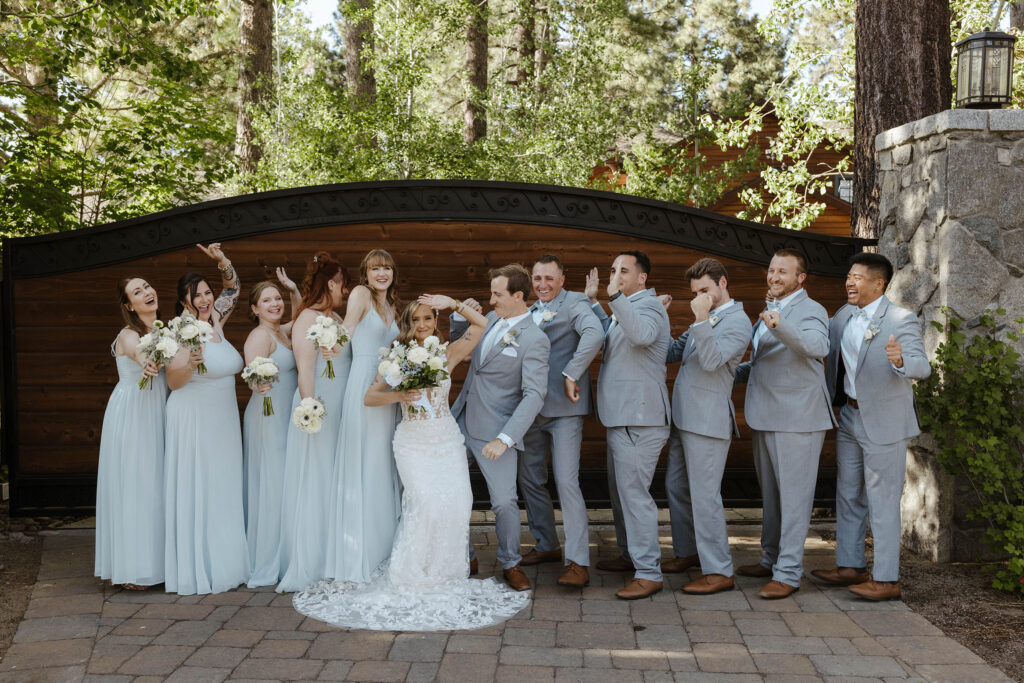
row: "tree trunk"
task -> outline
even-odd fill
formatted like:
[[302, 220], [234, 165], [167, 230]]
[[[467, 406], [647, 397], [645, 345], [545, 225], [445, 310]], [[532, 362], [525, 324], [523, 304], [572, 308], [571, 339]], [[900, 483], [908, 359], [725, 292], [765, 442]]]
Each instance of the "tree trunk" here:
[[952, 102], [950, 13], [949, 0], [856, 0], [856, 75], [854, 133], [855, 144], [854, 167], [854, 193], [851, 220], [852, 235], [872, 239], [878, 236], [878, 189], [875, 184], [875, 136], [886, 130], [950, 108]]
[[1010, 28], [1017, 28], [1020, 33], [1018, 35], [1018, 40], [1024, 40], [1024, 36], [1020, 35], [1024, 32], [1024, 1], [1010, 2]]
[[517, 46], [518, 59], [515, 78], [516, 86], [522, 86], [528, 82], [534, 70], [535, 32], [534, 25], [536, 13], [533, 0], [518, 0], [518, 27]]
[[345, 45], [346, 77], [348, 90], [359, 105], [373, 104], [376, 99], [377, 88], [374, 70], [368, 57], [372, 54], [374, 25], [373, 14], [373, 0], [354, 0], [350, 2], [341, 2], [339, 8], [346, 17], [345, 28]]
[[263, 150], [253, 141], [252, 115], [255, 109], [264, 106], [271, 88], [273, 72], [273, 36], [274, 16], [271, 0], [242, 0], [240, 16], [240, 37], [239, 46], [241, 57], [238, 82], [240, 97], [236, 129], [236, 154], [241, 172], [247, 174], [255, 172]]
[[487, 0], [474, 0], [472, 9], [467, 17], [466, 68], [468, 84], [463, 115], [464, 122], [463, 131], [464, 142], [469, 145], [484, 137], [486, 133], [486, 110], [483, 103], [488, 83], [488, 9]]
[[552, 44], [554, 37], [552, 33], [547, 4], [548, 0], [536, 0], [536, 42], [534, 59], [535, 63], [535, 72], [537, 84], [537, 95], [538, 101], [543, 98], [545, 91], [542, 79], [543, 74], [547, 65], [551, 60]]

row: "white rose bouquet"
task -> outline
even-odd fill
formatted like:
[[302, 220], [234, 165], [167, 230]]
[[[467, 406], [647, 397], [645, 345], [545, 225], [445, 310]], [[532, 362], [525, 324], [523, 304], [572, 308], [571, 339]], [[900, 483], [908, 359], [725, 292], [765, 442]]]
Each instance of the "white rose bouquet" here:
[[[159, 366], [167, 365], [180, 349], [174, 334], [160, 321], [156, 319], [152, 331], [142, 336], [139, 341], [139, 355], [147, 361]], [[138, 384], [140, 389], [147, 388], [152, 389], [153, 377], [143, 376]]]
[[[241, 376], [251, 390], [256, 390], [260, 384], [272, 384], [280, 380], [278, 365], [272, 359], [265, 357], [257, 357], [242, 370]], [[269, 416], [275, 415], [270, 395], [263, 395], [263, 416]]]
[[[198, 353], [202, 352], [203, 345], [211, 339], [214, 333], [214, 327], [207, 322], [200, 320], [187, 311], [169, 321], [167, 327], [173, 332], [178, 343], [192, 351]], [[197, 374], [205, 374], [207, 370], [204, 363], [200, 363], [196, 370]]]
[[325, 408], [320, 398], [303, 398], [293, 412], [292, 421], [300, 430], [308, 434], [316, 434], [321, 430], [324, 416], [326, 415]]
[[[348, 330], [332, 317], [324, 316], [318, 316], [307, 332], [306, 338], [312, 341], [315, 349], [329, 349], [339, 344], [343, 346], [348, 343], [350, 336]], [[332, 360], [327, 358], [326, 368], [321, 375], [333, 380], [335, 376]]]
[[[446, 356], [447, 343], [442, 344], [436, 336], [431, 335], [425, 339], [422, 345], [413, 340], [407, 345], [402, 345], [396, 340], [390, 349], [383, 349], [378, 369], [380, 375], [389, 386], [402, 391], [434, 388], [450, 376]], [[408, 408], [412, 412], [417, 412], [416, 405], [433, 416], [433, 408], [424, 394], [415, 405]]]

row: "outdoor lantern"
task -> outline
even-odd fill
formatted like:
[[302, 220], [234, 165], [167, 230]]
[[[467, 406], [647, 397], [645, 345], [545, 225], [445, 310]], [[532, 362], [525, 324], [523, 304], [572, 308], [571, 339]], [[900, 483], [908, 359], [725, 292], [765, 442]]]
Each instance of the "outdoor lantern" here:
[[1002, 32], [994, 31], [983, 31], [972, 35], [956, 43], [957, 55], [957, 81], [956, 106], [963, 108], [992, 109], [1009, 106], [1011, 102], [1013, 49], [1016, 37]]

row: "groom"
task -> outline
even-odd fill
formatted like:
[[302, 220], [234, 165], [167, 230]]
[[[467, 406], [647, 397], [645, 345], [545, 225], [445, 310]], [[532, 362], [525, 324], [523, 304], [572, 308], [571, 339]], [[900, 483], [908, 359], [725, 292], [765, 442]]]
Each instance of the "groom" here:
[[[496, 522], [498, 545], [497, 559], [502, 565], [506, 582], [515, 590], [524, 591], [530, 589], [530, 581], [520, 567], [520, 516], [517, 498], [518, 452], [523, 449], [523, 438], [543, 406], [547, 391], [550, 344], [548, 338], [535, 324], [525, 301], [532, 287], [530, 273], [518, 263], [490, 270], [492, 311], [487, 317], [489, 323], [482, 340], [475, 348], [463, 387], [451, 410], [466, 438], [467, 448], [475, 459], [486, 481]], [[453, 318], [452, 339], [457, 338], [465, 329]]]

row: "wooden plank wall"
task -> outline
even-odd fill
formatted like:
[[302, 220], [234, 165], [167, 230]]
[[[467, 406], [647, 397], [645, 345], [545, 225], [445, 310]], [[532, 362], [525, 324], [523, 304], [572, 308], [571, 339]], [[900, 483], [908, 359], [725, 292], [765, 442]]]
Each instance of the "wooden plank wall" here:
[[[164, 321], [173, 316], [176, 280], [184, 273], [195, 270], [208, 275], [215, 292], [219, 290], [219, 275], [214, 264], [194, 247], [119, 265], [62, 275], [15, 282], [18, 414], [20, 428], [19, 471], [24, 474], [92, 473], [96, 470], [103, 411], [117, 374], [109, 348], [120, 326], [115, 284], [124, 276], [145, 276], [158, 291]], [[675, 298], [670, 310], [674, 334], [680, 334], [692, 322], [685, 269], [704, 254], [669, 245], [583, 230], [497, 223], [405, 222], [304, 229], [226, 242], [222, 246], [242, 277], [242, 305], [229, 322], [226, 336], [240, 350], [251, 327], [244, 310], [250, 286], [266, 277], [260, 263], [285, 266], [293, 279], [300, 282], [307, 261], [317, 249], [329, 249], [357, 278], [358, 264], [368, 250], [379, 247], [390, 250], [399, 265], [400, 294], [407, 300], [423, 292], [484, 299], [488, 296], [488, 268], [512, 262], [530, 263], [542, 253], [558, 254], [567, 267], [567, 288], [580, 290], [588, 268], [598, 265], [605, 279], [612, 260], [621, 249], [644, 249], [654, 262], [650, 285]], [[747, 314], [753, 316], [759, 311], [765, 288], [764, 267], [722, 258], [729, 269], [732, 295], [747, 304]], [[584, 469], [604, 469], [605, 452], [602, 427], [591, 417], [585, 426]], [[832, 313], [843, 303], [842, 280], [811, 276], [807, 284], [808, 291]], [[739, 416], [743, 437], [733, 443], [729, 467], [752, 467], [749, 432]], [[822, 465], [834, 464], [834, 446], [828, 441]], [[240, 407], [248, 400], [249, 391], [239, 380], [238, 395]], [[733, 395], [738, 409], [742, 410], [743, 389]], [[465, 374], [465, 364], [454, 373], [457, 384]]]

